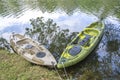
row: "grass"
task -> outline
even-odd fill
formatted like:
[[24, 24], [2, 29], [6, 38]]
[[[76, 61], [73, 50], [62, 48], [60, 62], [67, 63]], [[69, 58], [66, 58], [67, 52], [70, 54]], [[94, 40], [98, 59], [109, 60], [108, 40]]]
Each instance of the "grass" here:
[[46, 68], [46, 67], [41, 66], [37, 65], [34, 65], [27, 61], [23, 58], [18, 55], [13, 53], [14, 54], [11, 54], [4, 50], [0, 50], [0, 80], [60, 80], [56, 72], [54, 71], [56, 70]]

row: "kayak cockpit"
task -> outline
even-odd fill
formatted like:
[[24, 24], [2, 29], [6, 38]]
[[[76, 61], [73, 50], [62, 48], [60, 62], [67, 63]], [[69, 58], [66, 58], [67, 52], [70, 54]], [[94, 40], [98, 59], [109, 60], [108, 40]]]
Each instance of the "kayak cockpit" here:
[[94, 29], [87, 28], [79, 34], [78, 35], [71, 43], [71, 45], [78, 45], [84, 47], [89, 47], [90, 46], [92, 42], [94, 42], [95, 39], [98, 34], [99, 36], [99, 31]]

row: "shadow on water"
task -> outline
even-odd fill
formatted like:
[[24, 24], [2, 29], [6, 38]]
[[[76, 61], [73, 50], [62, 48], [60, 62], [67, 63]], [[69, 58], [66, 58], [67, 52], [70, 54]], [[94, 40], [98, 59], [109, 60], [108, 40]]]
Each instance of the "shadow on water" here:
[[[120, 52], [120, 33], [118, 29], [115, 28], [119, 28], [120, 30], [120, 27], [113, 24], [107, 22], [106, 24], [105, 22], [105, 29], [103, 37], [98, 45], [92, 53], [86, 58], [81, 62], [80, 62], [77, 64], [70, 67], [66, 68], [69, 75], [72, 79], [79, 80], [79, 79], [84, 80], [93, 80], [97, 79], [98, 80], [107, 79], [111, 79], [118, 80], [120, 77], [119, 78], [120, 72]], [[68, 43], [79, 33], [77, 32], [69, 32], [69, 30], [67, 29], [63, 30], [59, 28], [56, 23], [54, 23], [52, 19], [44, 20], [44, 18], [40, 17], [36, 18], [38, 19], [33, 19], [29, 20], [31, 21], [32, 28], [26, 28], [26, 32], [25, 34], [30, 36], [32, 38], [36, 40], [46, 46], [53, 54], [56, 58], [58, 61], [58, 59]], [[64, 73], [61, 69], [60, 72], [60, 73]], [[64, 77], [64, 74], [61, 74], [62, 77]]]

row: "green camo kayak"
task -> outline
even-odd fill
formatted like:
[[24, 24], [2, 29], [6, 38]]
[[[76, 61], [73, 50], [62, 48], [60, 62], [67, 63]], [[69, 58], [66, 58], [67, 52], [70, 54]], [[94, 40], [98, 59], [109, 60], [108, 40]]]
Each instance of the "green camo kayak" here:
[[58, 68], [62, 68], [70, 66], [75, 64], [81, 61], [91, 53], [91, 52], [96, 46], [100, 40], [103, 34], [104, 28], [104, 24], [101, 22], [97, 22], [93, 23], [87, 27], [81, 32], [77, 35], [77, 37], [72, 40], [71, 43], [68, 44], [66, 48], [63, 52], [58, 62], [57, 66]]

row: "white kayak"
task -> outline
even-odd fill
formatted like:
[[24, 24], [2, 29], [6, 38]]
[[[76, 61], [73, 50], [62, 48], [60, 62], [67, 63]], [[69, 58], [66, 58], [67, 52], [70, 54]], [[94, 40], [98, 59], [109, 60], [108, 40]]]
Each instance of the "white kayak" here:
[[42, 45], [35, 41], [22, 35], [18, 34], [13, 34], [10, 38], [10, 43], [12, 48], [16, 53], [20, 55], [27, 60], [33, 63], [41, 65], [48, 66], [52, 67], [56, 65], [57, 63], [55, 59], [51, 53]]

